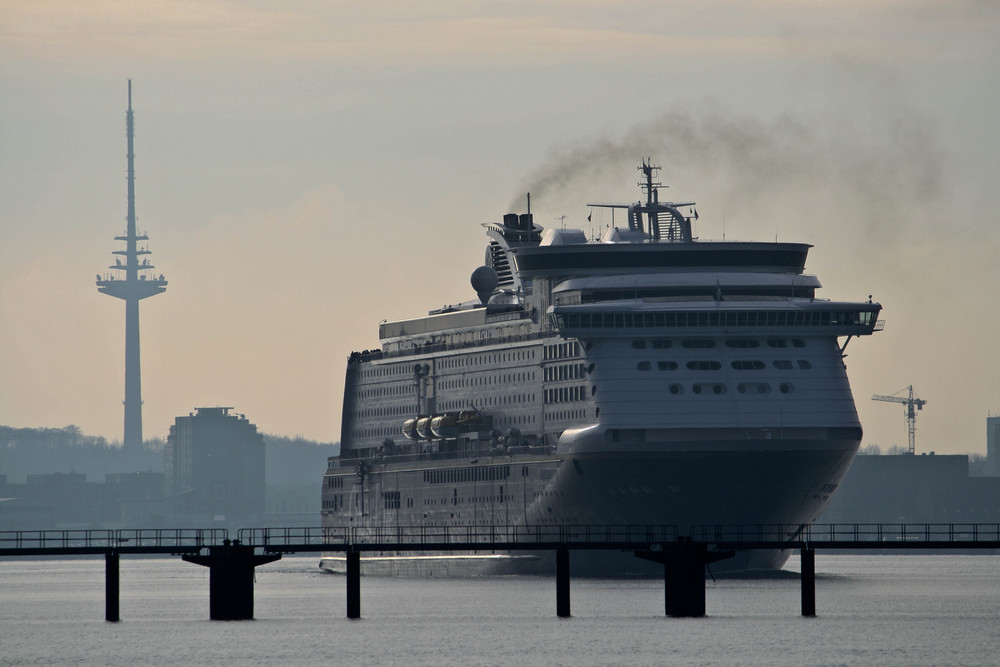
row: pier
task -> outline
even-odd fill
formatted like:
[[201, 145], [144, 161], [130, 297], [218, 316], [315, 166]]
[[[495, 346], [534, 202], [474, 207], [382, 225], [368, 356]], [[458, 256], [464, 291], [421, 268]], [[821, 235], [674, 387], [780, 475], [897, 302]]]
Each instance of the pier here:
[[570, 618], [570, 565], [572, 551], [615, 549], [664, 565], [665, 615], [673, 617], [705, 616], [705, 567], [743, 550], [762, 549], [798, 550], [801, 556], [802, 616], [816, 615], [815, 556], [817, 550], [893, 553], [919, 551], [942, 553], [1000, 550], [1000, 524], [825, 524], [808, 526], [761, 525], [691, 526], [681, 534], [676, 526], [406, 526], [383, 529], [336, 528], [252, 528], [239, 530], [237, 539], [230, 539], [226, 529], [0, 531], [0, 556], [31, 556], [104, 555], [106, 562], [106, 621], [119, 621], [119, 560], [122, 555], [169, 554], [210, 569], [210, 618], [214, 620], [253, 619], [253, 572], [257, 566], [277, 560], [284, 554], [318, 552], [344, 553], [346, 561], [346, 610], [348, 619], [361, 617], [361, 557], [363, 553], [492, 552], [555, 552], [556, 615]]
[[200, 554], [204, 549], [223, 545], [228, 542], [228, 532], [223, 529], [128, 529], [124, 530], [50, 530], [28, 531], [0, 531], [0, 556], [43, 556], [104, 555], [106, 563], [105, 586], [105, 620], [115, 622], [120, 621], [119, 592], [119, 563], [121, 555], [162, 554], [187, 556]]

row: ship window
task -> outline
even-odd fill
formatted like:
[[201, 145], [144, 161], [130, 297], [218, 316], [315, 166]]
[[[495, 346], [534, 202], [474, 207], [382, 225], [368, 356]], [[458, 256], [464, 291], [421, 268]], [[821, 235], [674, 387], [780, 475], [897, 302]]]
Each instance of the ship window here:
[[783, 339], [768, 339], [767, 343], [770, 347], [777, 348], [787, 348], [787, 341]]
[[783, 383], [779, 386], [781, 393], [786, 394], [790, 394], [794, 392], [794, 386], [788, 383]]
[[692, 349], [701, 349], [714, 348], [716, 344], [714, 340], [704, 339], [687, 339], [681, 341], [681, 345], [685, 348]]
[[695, 361], [690, 361], [686, 364], [688, 369], [693, 370], [712, 371], [721, 369], [721, 362], [710, 360], [697, 360]]
[[655, 349], [666, 349], [671, 347], [672, 343], [669, 339], [653, 339], [652, 342], [652, 347]]
[[789, 360], [777, 360], [772, 363], [776, 369], [788, 370], [793, 368], [792, 362]]
[[798, 360], [797, 362], [800, 369], [807, 370], [812, 368], [812, 364], [809, 361], [805, 360]]
[[806, 344], [804, 340], [800, 339], [792, 339], [792, 345], [797, 348], [801, 348], [806, 346]]
[[658, 361], [657, 364], [658, 370], [663, 371], [669, 371], [678, 369], [678, 363], [671, 361]]
[[636, 349], [646, 349], [646, 342], [643, 340], [634, 340], [631, 342], [631, 346]]
[[736, 360], [731, 363], [732, 368], [736, 370], [760, 370], [766, 367], [765, 366], [764, 362], [757, 360]]
[[650, 370], [651, 365], [649, 361], [642, 361], [637, 364], [637, 368], [642, 371], [646, 371]]
[[754, 339], [727, 339], [725, 342], [726, 346], [731, 348], [742, 349], [758, 348], [760, 345], [759, 341]]
[[722, 384], [717, 384], [712, 387], [713, 394], [720, 395], [726, 393], [726, 385]]
[[670, 393], [674, 395], [679, 395], [683, 393], [683, 386], [678, 384], [672, 384], [669, 389]]
[[766, 394], [770, 393], [771, 389], [770, 385], [765, 383], [761, 383], [757, 385], [757, 393], [762, 394]]

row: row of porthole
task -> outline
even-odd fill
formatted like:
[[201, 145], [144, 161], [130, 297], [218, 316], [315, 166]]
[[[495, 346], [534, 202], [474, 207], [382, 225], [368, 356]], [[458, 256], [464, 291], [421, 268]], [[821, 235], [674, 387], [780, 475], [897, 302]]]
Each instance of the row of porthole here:
[[[728, 393], [728, 385], [720, 383], [699, 383], [692, 385], [691, 391], [696, 394], [709, 394], [722, 395]], [[767, 383], [741, 383], [737, 385], [737, 390], [740, 394], [755, 393], [763, 395], [771, 393], [772, 389], [771, 385]], [[781, 393], [787, 395], [795, 392], [794, 384], [788, 383], [782, 383], [777, 387]], [[684, 393], [685, 389], [683, 385], [679, 384], [671, 384], [669, 387], [669, 392], [674, 395], [679, 395]]]
[[[706, 349], [716, 347], [716, 341], [711, 339], [682, 339], [679, 344], [686, 349]], [[760, 341], [756, 339], [726, 339], [724, 342], [727, 347], [738, 349], [748, 349], [760, 347]], [[649, 342], [654, 349], [666, 349], [671, 347], [673, 343], [670, 339], [654, 339]], [[789, 347], [789, 341], [782, 339], [766, 339], [767, 346], [775, 348], [785, 348]], [[631, 344], [634, 349], [644, 349], [648, 346], [646, 339], [635, 339]], [[791, 339], [791, 346], [797, 348], [806, 347], [806, 342], [801, 339]]]
[[[695, 360], [686, 362], [686, 367], [690, 370], [708, 371], [721, 370], [722, 366], [720, 362], [712, 360]], [[765, 362], [757, 360], [736, 360], [731, 362], [731, 367], [736, 370], [761, 370], [767, 367]], [[657, 369], [661, 371], [668, 371], [677, 370], [679, 366], [677, 362], [671, 361], [657, 361]], [[775, 368], [783, 370], [793, 369], [792, 360], [777, 360], [772, 363]], [[642, 361], [637, 363], [637, 369], [641, 371], [647, 371], [652, 368], [651, 361]], [[797, 360], [798, 367], [803, 370], [812, 369], [812, 364], [806, 360]]]

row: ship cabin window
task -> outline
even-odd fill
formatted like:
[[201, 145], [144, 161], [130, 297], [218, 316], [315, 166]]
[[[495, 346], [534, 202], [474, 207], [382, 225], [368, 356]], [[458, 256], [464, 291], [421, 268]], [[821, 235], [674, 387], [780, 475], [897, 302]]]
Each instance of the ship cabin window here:
[[812, 364], [809, 361], [805, 360], [798, 360], [797, 363], [800, 369], [807, 370], [812, 368]]
[[713, 360], [696, 360], [687, 362], [687, 368], [691, 370], [710, 371], [721, 370], [721, 363]]
[[772, 363], [776, 369], [789, 370], [793, 368], [792, 362], [789, 360], [777, 360]]
[[689, 349], [703, 349], [714, 348], [716, 344], [715, 340], [705, 339], [686, 339], [681, 341], [682, 347]]
[[643, 340], [633, 340], [631, 343], [632, 347], [636, 349], [646, 349], [646, 342]]
[[678, 363], [671, 361], [658, 361], [657, 364], [658, 370], [663, 371], [670, 371], [678, 369]]
[[726, 393], [727, 389], [726, 385], [722, 384], [696, 384], [692, 387], [692, 391], [697, 394], [708, 393], [719, 395]]
[[742, 394], [750, 392], [750, 393], [765, 394], [770, 393], [771, 389], [769, 384], [764, 383], [752, 383], [748, 384], [744, 383], [737, 384], [737, 391]]
[[788, 345], [787, 341], [783, 339], [768, 339], [767, 343], [770, 347], [777, 348], [786, 348]]
[[667, 349], [672, 346], [672, 342], [668, 339], [653, 339], [652, 342], [652, 347], [655, 349]]
[[792, 339], [792, 343], [793, 347], [800, 348], [805, 347], [806, 345], [805, 341], [801, 339]]
[[764, 362], [757, 360], [736, 360], [731, 363], [732, 368], [736, 370], [760, 370], [765, 368]]
[[679, 395], [683, 393], [683, 386], [678, 384], [672, 384], [669, 388], [670, 393], [674, 395]]
[[727, 347], [738, 349], [746, 349], [757, 348], [760, 346], [760, 342], [755, 339], [749, 339], [741, 338], [739, 339], [727, 339], [725, 343]]
[[790, 394], [794, 392], [794, 386], [788, 383], [782, 383], [779, 388], [782, 394]]
[[642, 361], [637, 364], [637, 366], [638, 370], [642, 371], [646, 371], [650, 370], [651, 366], [651, 365], [649, 361]]

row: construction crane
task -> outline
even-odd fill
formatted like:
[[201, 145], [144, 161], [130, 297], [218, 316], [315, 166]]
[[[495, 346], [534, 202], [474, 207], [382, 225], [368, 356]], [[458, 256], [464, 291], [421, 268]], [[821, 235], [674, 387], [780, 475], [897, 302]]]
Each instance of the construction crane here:
[[915, 410], [921, 410], [928, 401], [914, 397], [913, 386], [911, 385], [897, 393], [908, 392], [906, 396], [888, 395], [873, 395], [871, 400], [899, 403], [903, 404], [906, 408], [906, 417], [908, 429], [908, 452], [911, 456], [915, 454]]

